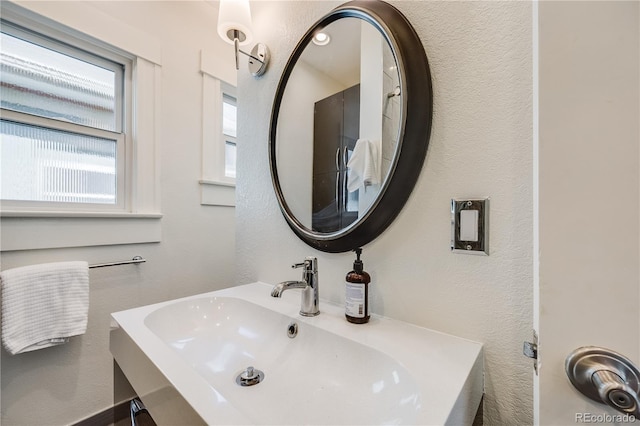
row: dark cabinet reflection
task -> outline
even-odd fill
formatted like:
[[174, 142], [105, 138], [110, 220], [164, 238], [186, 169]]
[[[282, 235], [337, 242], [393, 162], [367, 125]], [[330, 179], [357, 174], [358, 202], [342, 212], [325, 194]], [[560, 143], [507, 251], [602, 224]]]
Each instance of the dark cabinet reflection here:
[[347, 164], [359, 137], [360, 127], [360, 86], [359, 84], [314, 103], [314, 136], [312, 214], [312, 230], [318, 232], [333, 232], [343, 229], [355, 221], [358, 217], [358, 191], [348, 192], [347, 188], [348, 174]]

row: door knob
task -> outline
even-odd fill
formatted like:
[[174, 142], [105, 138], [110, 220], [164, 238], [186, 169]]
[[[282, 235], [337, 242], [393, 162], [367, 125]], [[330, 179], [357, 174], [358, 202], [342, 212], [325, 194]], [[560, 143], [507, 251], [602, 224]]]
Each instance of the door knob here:
[[565, 362], [565, 370], [572, 384], [584, 395], [598, 402], [604, 403], [623, 413], [640, 418], [640, 371], [629, 359], [613, 351], [603, 348], [592, 346], [587, 346], [576, 349], [568, 356]]

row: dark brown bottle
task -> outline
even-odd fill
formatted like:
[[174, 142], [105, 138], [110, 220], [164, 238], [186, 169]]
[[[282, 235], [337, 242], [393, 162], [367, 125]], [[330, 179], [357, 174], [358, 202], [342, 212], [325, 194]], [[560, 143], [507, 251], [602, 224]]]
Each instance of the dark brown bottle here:
[[346, 275], [345, 317], [350, 322], [360, 324], [368, 322], [370, 318], [369, 305], [369, 291], [368, 286], [371, 280], [369, 274], [363, 270], [363, 263], [360, 259], [362, 248], [354, 250], [358, 258], [354, 261], [353, 270]]

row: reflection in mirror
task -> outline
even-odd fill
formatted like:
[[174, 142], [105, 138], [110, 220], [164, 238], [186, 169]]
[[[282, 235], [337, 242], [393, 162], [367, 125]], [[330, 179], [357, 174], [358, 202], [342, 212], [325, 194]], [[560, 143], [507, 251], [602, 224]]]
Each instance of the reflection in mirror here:
[[279, 183], [285, 200], [293, 216], [308, 230], [319, 233], [334, 233], [343, 230], [364, 216], [374, 204], [387, 178], [395, 155], [400, 131], [402, 97], [396, 61], [387, 40], [371, 23], [354, 16], [333, 21], [321, 30], [329, 41], [323, 45], [309, 42], [296, 62], [283, 92], [276, 135], [275, 152]]

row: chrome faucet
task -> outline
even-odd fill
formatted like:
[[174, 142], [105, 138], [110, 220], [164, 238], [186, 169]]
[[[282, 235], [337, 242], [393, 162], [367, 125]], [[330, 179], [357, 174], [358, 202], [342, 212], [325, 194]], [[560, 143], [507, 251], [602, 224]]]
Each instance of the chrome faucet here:
[[286, 281], [275, 285], [271, 293], [271, 297], [281, 297], [283, 292], [290, 289], [298, 288], [302, 289], [300, 314], [304, 316], [315, 316], [319, 314], [319, 284], [317, 266], [317, 257], [306, 257], [303, 263], [292, 264], [292, 268], [303, 268], [302, 281]]

